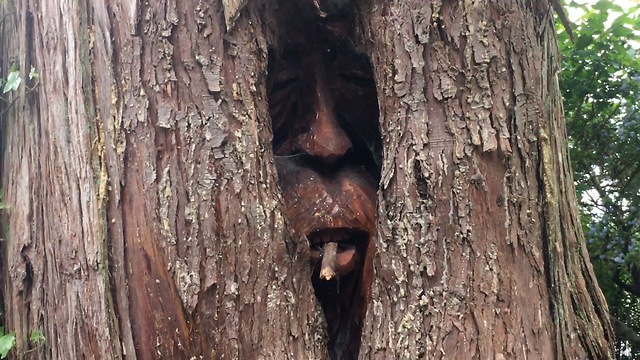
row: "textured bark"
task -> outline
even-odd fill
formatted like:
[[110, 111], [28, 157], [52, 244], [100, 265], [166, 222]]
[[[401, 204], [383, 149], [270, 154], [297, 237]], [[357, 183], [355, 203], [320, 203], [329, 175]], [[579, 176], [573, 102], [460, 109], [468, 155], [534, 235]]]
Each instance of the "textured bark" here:
[[227, 33], [222, 5], [217, 2], [169, 1], [147, 2], [3, 1], [3, 13], [13, 12], [2, 27], [4, 70], [10, 57], [16, 57], [24, 76], [32, 64], [43, 75], [38, 91], [21, 99], [5, 119], [3, 188], [11, 210], [6, 213], [7, 238], [3, 261], [6, 328], [16, 330], [18, 357], [28, 349], [28, 332], [39, 328], [47, 337], [46, 345], [29, 355], [39, 358], [70, 359], [93, 358], [187, 359], [192, 358], [320, 358], [324, 352], [321, 321], [309, 280], [308, 250], [286, 234], [274, 168], [264, 84], [269, 31], [262, 18], [272, 10], [255, 2]]
[[605, 302], [594, 277], [580, 230], [557, 81], [558, 59], [550, 4], [545, 2], [503, 1], [403, 1], [399, 2], [373, 1], [365, 35], [373, 39], [372, 58], [377, 72], [385, 153], [379, 201], [379, 223], [372, 300], [362, 343], [372, 345], [361, 350], [361, 358], [526, 359], [603, 359], [612, 357], [612, 335]]
[[[35, 92], [20, 91], [15, 106], [3, 116], [2, 189], [10, 209], [3, 214], [2, 283], [5, 328], [16, 331], [18, 357], [25, 357], [30, 330], [41, 329], [48, 341], [26, 357], [58, 359], [106, 358], [149, 359], [161, 358], [278, 359], [326, 358], [322, 322], [311, 288], [306, 242], [288, 236], [274, 167], [264, 83], [268, 46], [272, 41], [272, 1], [223, 1], [165, 0], [150, 3], [126, 1], [10, 0], [0, 3], [3, 15], [0, 54], [2, 72], [15, 60], [25, 78], [32, 64], [43, 77]], [[557, 57], [550, 6], [546, 1], [371, 1], [362, 3], [363, 45], [370, 52], [377, 78], [385, 156], [380, 186], [374, 282], [360, 358], [395, 359], [611, 358], [608, 310], [593, 275], [579, 227], [556, 76]]]

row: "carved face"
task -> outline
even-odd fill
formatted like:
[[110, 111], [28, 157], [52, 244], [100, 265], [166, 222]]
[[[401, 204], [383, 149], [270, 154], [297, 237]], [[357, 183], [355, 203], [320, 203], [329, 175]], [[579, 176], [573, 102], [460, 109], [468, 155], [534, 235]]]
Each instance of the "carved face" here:
[[273, 144], [279, 178], [284, 197], [288, 217], [295, 230], [307, 237], [310, 247], [310, 262], [313, 269], [313, 285], [327, 318], [329, 338], [329, 349], [333, 359], [347, 359], [357, 357], [371, 278], [372, 237], [375, 231], [376, 194], [380, 170], [381, 143], [378, 122], [378, 109], [375, 86], [369, 61], [346, 46], [346, 42], [334, 40], [319, 27], [313, 31], [301, 32], [291, 36], [282, 50], [270, 60], [270, 70], [268, 84], [268, 100], [274, 135]]

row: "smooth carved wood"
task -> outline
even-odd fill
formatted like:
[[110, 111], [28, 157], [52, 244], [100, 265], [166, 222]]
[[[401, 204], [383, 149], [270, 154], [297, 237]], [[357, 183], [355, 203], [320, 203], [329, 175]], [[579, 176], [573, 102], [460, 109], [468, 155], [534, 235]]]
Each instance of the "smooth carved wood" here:
[[375, 86], [369, 61], [354, 50], [349, 20], [339, 15], [332, 16], [322, 12], [302, 12], [305, 16], [291, 16], [285, 7], [281, 23], [278, 48], [272, 50], [268, 86], [268, 99], [274, 134], [273, 144], [280, 185], [282, 189], [288, 218], [295, 230], [308, 238], [311, 247], [310, 261], [313, 271], [312, 280], [316, 294], [324, 310], [329, 338], [329, 352], [332, 359], [356, 359], [359, 352], [361, 330], [368, 303], [372, 272], [371, 261], [374, 250], [372, 238], [375, 233], [375, 222], [377, 183], [380, 175], [379, 163], [381, 147]]

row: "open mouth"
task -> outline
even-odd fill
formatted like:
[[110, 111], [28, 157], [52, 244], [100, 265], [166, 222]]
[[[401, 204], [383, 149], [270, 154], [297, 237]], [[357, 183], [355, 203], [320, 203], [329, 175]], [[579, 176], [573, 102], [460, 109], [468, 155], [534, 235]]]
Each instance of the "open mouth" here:
[[357, 264], [362, 258], [362, 253], [366, 247], [369, 236], [367, 232], [361, 230], [349, 228], [328, 228], [315, 231], [307, 235], [310, 245], [310, 261], [315, 273], [320, 261], [319, 274], [321, 280], [329, 280], [343, 276], [353, 271]]

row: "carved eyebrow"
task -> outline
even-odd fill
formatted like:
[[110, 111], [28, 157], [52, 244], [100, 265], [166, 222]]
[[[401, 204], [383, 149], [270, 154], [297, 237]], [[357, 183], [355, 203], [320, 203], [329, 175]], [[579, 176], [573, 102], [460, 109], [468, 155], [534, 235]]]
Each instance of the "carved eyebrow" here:
[[370, 76], [367, 72], [356, 69], [351, 70], [347, 69], [338, 73], [342, 79], [347, 82], [351, 84], [362, 88], [371, 89], [375, 89], [375, 82], [372, 76]]
[[362, 55], [355, 53], [340, 56], [334, 65], [337, 73], [341, 79], [353, 85], [364, 88], [375, 89], [375, 82], [373, 76], [371, 67], [368, 61]]
[[279, 53], [273, 49], [270, 49], [269, 53], [268, 82], [268, 91], [273, 92], [278, 92], [287, 88], [300, 79], [299, 66], [301, 61], [300, 56], [300, 48], [297, 46], [289, 46]]

